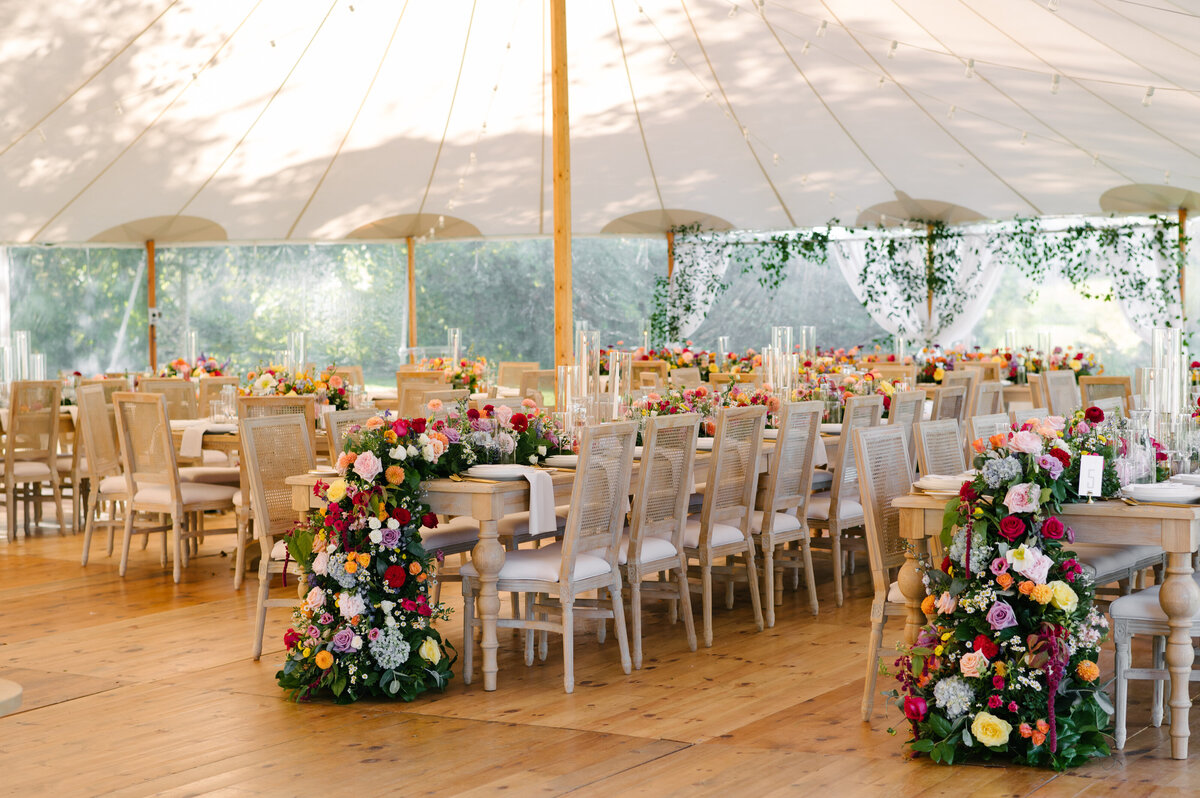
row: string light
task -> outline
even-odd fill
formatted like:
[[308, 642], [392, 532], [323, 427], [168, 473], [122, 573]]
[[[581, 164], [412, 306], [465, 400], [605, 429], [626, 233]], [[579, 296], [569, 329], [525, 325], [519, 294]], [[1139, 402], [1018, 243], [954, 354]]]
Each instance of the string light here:
[[894, 58], [895, 55], [898, 48], [898, 40], [892, 40], [887, 53], [887, 57], [890, 59]]
[[828, 20], [822, 20], [817, 30], [816, 35], [817, 37], [821, 37], [825, 36], [827, 30], [828, 24]]
[[1060, 89], [1060, 82], [1061, 76], [1057, 73], [1052, 76], [1051, 86], [1050, 90], [1052, 94], [1057, 95]]
[[124, 111], [123, 107], [119, 101], [114, 103], [114, 108], [118, 115], [123, 115]]
[[806, 185], [809, 179], [809, 174], [805, 174], [801, 176], [801, 181], [802, 185]]
[[1170, 170], [1164, 170], [1164, 184], [1169, 185], [1170, 183], [1170, 177], [1171, 175]]
[[1149, 107], [1152, 103], [1152, 99], [1155, 93], [1155, 88], [1151, 86], [1146, 88], [1146, 90], [1141, 103], [1144, 107]]
[[806, 40], [803, 45], [800, 52], [801, 55], [805, 55], [809, 50], [811, 45], [810, 41]]
[[828, 197], [828, 201], [831, 205], [832, 204], [836, 198], [836, 195], [834, 191], [830, 191]]
[[950, 105], [946, 115], [948, 120], [953, 120], [956, 112], [956, 105]]
[[444, 215], [439, 215], [438, 220], [438, 228], [445, 228], [446, 223]]
[[1023, 147], [1027, 142], [1028, 135], [1027, 131], [1022, 131], [1020, 143]]
[[739, 7], [735, 4], [731, 6], [728, 16], [732, 18], [736, 16]]
[[1047, 9], [1052, 12], [1056, 12], [1059, 10], [1060, 0], [1047, 0]]
[[669, 60], [669, 65], [675, 65], [677, 61], [677, 53], [672, 50]]
[[272, 39], [269, 43], [271, 48], [275, 48], [276, 46], [276, 40]]
[[975, 60], [972, 58], [968, 60], [965, 71], [965, 76], [969, 79], [974, 77], [975, 73]]
[[773, 163], [777, 165], [780, 163], [780, 157], [778, 153], [774, 153], [776, 154], [773, 154]]
[[742, 127], [742, 133], [744, 138], [748, 140], [750, 137], [750, 132], [748, 128], [749, 127]]
[[711, 101], [712, 97], [712, 95], [711, 91], [707, 91], [704, 96], [703, 101], [707, 102]]

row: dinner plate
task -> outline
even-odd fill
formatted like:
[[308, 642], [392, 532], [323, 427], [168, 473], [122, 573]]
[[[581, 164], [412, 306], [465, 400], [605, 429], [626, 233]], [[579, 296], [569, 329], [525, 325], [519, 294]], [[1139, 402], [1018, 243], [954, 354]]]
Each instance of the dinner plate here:
[[1146, 501], [1176, 503], [1190, 503], [1200, 500], [1200, 486], [1183, 484], [1176, 482], [1133, 484], [1125, 486], [1121, 491], [1124, 496], [1140, 501]]
[[958, 491], [921, 489], [920, 490], [922, 494], [938, 498], [950, 498], [958, 496]]
[[842, 425], [839, 423], [821, 423], [819, 426], [819, 431], [821, 434], [840, 435], [842, 430]]
[[333, 468], [315, 468], [308, 470], [308, 474], [316, 476], [337, 476], [337, 471]]
[[482, 464], [473, 466], [465, 472], [467, 476], [486, 479], [499, 480], [512, 480], [521, 479], [532, 470], [530, 467], [521, 465], [495, 464]]
[[545, 465], [552, 467], [563, 468], [576, 468], [578, 465], [578, 455], [553, 455], [545, 458]]
[[778, 438], [779, 430], [777, 429], [765, 429], [763, 434], [763, 438], [767, 440], [775, 440]]
[[715, 438], [698, 438], [696, 445], [697, 450], [704, 451], [712, 451], [715, 442]]
[[1170, 481], [1183, 484], [1195, 486], [1200, 486], [1200, 474], [1181, 474], [1171, 477]]
[[971, 479], [971, 475], [967, 474], [953, 475], [944, 475], [928, 474], [923, 476], [913, 484], [924, 491], [958, 491], [962, 483]]

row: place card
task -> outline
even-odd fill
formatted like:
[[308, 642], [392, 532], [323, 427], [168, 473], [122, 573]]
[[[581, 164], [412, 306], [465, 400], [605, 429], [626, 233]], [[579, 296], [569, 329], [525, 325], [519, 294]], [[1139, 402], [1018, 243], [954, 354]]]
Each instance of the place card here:
[[1104, 463], [1104, 457], [1097, 455], [1081, 455], [1079, 477], [1078, 492], [1080, 496], [1100, 496], [1102, 492], [1102, 486]]

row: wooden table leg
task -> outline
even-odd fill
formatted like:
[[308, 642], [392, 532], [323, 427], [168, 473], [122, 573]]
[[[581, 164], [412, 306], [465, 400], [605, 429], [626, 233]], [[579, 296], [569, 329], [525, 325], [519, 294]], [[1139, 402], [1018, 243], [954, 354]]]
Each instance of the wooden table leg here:
[[928, 555], [928, 545], [924, 531], [924, 510], [903, 508], [900, 511], [900, 535], [910, 543], [906, 552], [905, 561], [898, 574], [898, 585], [905, 598], [905, 605], [907, 610], [904, 637], [905, 642], [910, 645], [915, 643], [920, 628], [927, 622], [921, 610], [921, 604], [926, 595], [924, 583], [919, 570], [920, 558]]
[[1200, 609], [1200, 588], [1192, 578], [1191, 552], [1169, 552], [1166, 576], [1160, 592], [1160, 604], [1167, 617], [1170, 630], [1166, 652], [1166, 661], [1171, 678], [1169, 701], [1171, 709], [1171, 723], [1170, 728], [1172, 759], [1188, 759], [1188, 750], [1190, 697], [1189, 692], [1190, 675], [1194, 659], [1191, 632], [1193, 618]]
[[498, 539], [497, 520], [480, 520], [479, 541], [472, 551], [472, 563], [478, 573], [477, 613], [482, 625], [481, 641], [483, 682], [485, 691], [495, 691], [497, 686], [497, 621], [499, 610], [499, 601], [496, 585], [498, 575], [505, 561], [505, 551]]

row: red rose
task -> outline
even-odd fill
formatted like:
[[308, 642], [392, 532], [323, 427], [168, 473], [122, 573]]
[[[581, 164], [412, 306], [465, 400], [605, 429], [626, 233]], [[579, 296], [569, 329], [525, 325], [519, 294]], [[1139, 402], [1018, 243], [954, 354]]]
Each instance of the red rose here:
[[397, 507], [391, 514], [394, 519], [402, 526], [408, 524], [411, 520], [411, 513], [406, 509], [402, 507]]
[[1056, 517], [1051, 516], [1045, 520], [1041, 529], [1041, 533], [1043, 537], [1056, 540], [1061, 539], [1065, 532], [1064, 524]]
[[467, 412], [467, 416], [469, 420], [474, 421], [480, 419], [480, 412], [474, 408], [470, 408]]
[[417, 434], [421, 434], [425, 432], [426, 426], [426, 419], [422, 418], [415, 418], [410, 421], [410, 426], [413, 432]]
[[482, 409], [485, 417], [491, 417], [494, 412], [494, 405], [490, 404], [486, 404]]
[[1103, 410], [1095, 406], [1091, 406], [1086, 409], [1084, 414], [1086, 421], [1092, 424], [1097, 424], [1103, 422], [1105, 418]]
[[887, 396], [883, 396], [883, 406], [885, 410], [889, 410], [891, 403], [891, 398]]
[[436, 514], [432, 513], [427, 513], [422, 516], [421, 521], [422, 526], [429, 529], [435, 529], [438, 525], [438, 520]]
[[960, 487], [959, 496], [961, 500], [968, 503], [974, 501], [978, 495], [973, 486], [972, 482], [968, 481], [964, 481]]
[[1084, 356], [1083, 352], [1078, 352], [1074, 357], [1075, 360], [1082, 360]]
[[941, 566], [941, 570], [948, 574], [951, 566], [951, 561], [949, 556], [945, 556], [942, 562]]
[[510, 423], [515, 431], [520, 432], [527, 430], [529, 425], [527, 416], [522, 413], [515, 413], [511, 416]]
[[294, 628], [290, 628], [285, 632], [284, 639], [285, 648], [292, 649], [301, 639], [301, 635]]
[[914, 722], [922, 721], [925, 717], [928, 709], [926, 700], [919, 696], [910, 696], [904, 697], [904, 712], [907, 719]]
[[[1195, 361], [1195, 360], [1190, 363], [1190, 368], [1195, 369], [1200, 369], [1200, 361]], [[79, 374], [79, 371], [74, 373]]]
[[982, 653], [990, 660], [994, 659], [999, 651], [998, 645], [991, 640], [987, 635], [981, 634], [974, 639], [974, 650]]
[[1025, 534], [1026, 528], [1025, 523], [1020, 519], [1013, 515], [1007, 515], [1000, 521], [999, 534], [1010, 542], [1014, 542], [1020, 537]]
[[387, 585], [394, 589], [398, 589], [404, 585], [407, 577], [405, 568], [400, 565], [392, 565], [387, 568], [384, 573], [384, 579]]
[[1063, 466], [1065, 468], [1069, 467], [1071, 461], [1070, 454], [1064, 450], [1053, 446], [1049, 451], [1048, 454], [1056, 458]]
[[392, 430], [397, 436], [402, 437], [408, 434], [409, 428], [408, 424], [404, 419], [399, 419], [390, 426]]
[[896, 358], [897, 357], [893, 354], [889, 354], [887, 357], [887, 362], [895, 362]]

